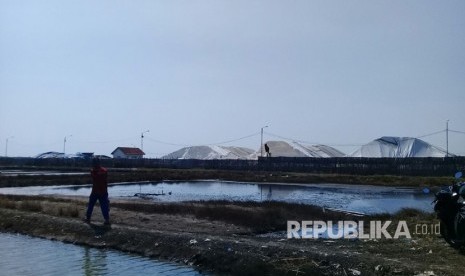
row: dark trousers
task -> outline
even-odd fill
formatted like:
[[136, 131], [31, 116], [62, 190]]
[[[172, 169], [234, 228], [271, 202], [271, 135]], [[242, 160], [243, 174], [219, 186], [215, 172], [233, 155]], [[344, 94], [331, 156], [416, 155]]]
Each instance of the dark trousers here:
[[103, 194], [101, 195], [92, 193], [89, 198], [88, 206], [86, 214], [87, 219], [91, 220], [90, 219], [92, 215], [93, 209], [96, 202], [98, 200], [100, 205], [102, 214], [105, 220], [109, 220], [109, 203], [108, 194]]

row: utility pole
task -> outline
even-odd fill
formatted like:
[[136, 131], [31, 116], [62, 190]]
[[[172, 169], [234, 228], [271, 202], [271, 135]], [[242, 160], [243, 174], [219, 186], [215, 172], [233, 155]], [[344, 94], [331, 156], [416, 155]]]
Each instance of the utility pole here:
[[14, 136], [11, 136], [7, 138], [6, 139], [5, 153], [5, 157], [8, 157], [8, 143], [9, 139], [14, 138]]
[[72, 135], [67, 135], [69, 136], [65, 136], [64, 138], [63, 153], [63, 157], [65, 157], [66, 147], [67, 138], [72, 137]]
[[148, 130], [144, 131], [141, 133], [141, 149], [143, 152], [143, 143], [144, 133], [148, 133], [150, 131]]
[[263, 157], [263, 129], [268, 127], [269, 126], [265, 126], [261, 128], [261, 142], [260, 147], [261, 157]]
[[448, 135], [449, 129], [448, 124], [449, 126], [449, 120], [447, 120], [446, 123], [446, 157], [449, 157], [448, 144], [449, 144], [448, 139]]

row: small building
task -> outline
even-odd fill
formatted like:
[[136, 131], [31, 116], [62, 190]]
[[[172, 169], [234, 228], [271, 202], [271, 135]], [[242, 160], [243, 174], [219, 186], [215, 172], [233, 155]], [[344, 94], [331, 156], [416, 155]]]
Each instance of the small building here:
[[118, 147], [111, 153], [113, 156], [113, 158], [117, 158], [134, 159], [142, 159], [145, 154], [141, 149], [132, 147]]

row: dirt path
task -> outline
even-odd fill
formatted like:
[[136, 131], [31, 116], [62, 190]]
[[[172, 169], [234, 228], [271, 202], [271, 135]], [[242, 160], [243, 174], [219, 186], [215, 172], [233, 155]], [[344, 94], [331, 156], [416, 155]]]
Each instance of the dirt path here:
[[[352, 184], [365, 184], [385, 186], [424, 187], [430, 187], [446, 185], [448, 183], [454, 183], [454, 177], [423, 177], [383, 175], [352, 175], [330, 174], [279, 172], [235, 171], [195, 169], [123, 169], [109, 168], [109, 183], [128, 182], [155, 181], [172, 180], [187, 181], [199, 179], [210, 179], [251, 182], [282, 183], [329, 183]], [[74, 185], [87, 184], [91, 183], [91, 181], [88, 168], [53, 168], [19, 167], [15, 169], [28, 170], [58, 170], [64, 172], [73, 172], [86, 173], [79, 175], [71, 175], [67, 174], [59, 175], [20, 175], [15, 177], [6, 175], [0, 173], [0, 187], [13, 187], [59, 185]]]
[[[387, 240], [289, 240], [282, 237], [270, 235], [256, 235], [256, 229], [247, 226], [246, 222], [232, 223], [219, 219], [202, 219], [198, 212], [206, 207], [200, 202], [194, 205], [164, 204], [141, 201], [113, 200], [111, 212], [113, 224], [109, 227], [103, 225], [99, 209], [95, 210], [93, 223], [89, 225], [82, 222], [86, 202], [86, 198], [42, 197], [12, 197], [0, 196], [0, 231], [16, 232], [70, 243], [109, 248], [131, 252], [154, 258], [184, 263], [194, 266], [201, 271], [209, 271], [218, 274], [247, 275], [360, 275], [434, 275], [449, 275], [460, 274], [465, 258], [460, 252], [448, 246], [439, 236], [422, 236], [411, 239]], [[244, 213], [265, 208], [258, 206], [249, 207], [227, 203], [220, 205], [226, 218], [235, 212]]]

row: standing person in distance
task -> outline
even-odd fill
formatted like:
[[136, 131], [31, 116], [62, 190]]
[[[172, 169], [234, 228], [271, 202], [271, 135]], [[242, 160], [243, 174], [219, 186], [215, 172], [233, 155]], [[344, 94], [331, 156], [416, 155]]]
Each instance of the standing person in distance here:
[[266, 157], [271, 157], [271, 154], [269, 146], [266, 144], [264, 145], [266, 153]]
[[98, 199], [100, 205], [102, 214], [105, 220], [104, 225], [110, 225], [109, 214], [109, 203], [107, 187], [108, 187], [107, 176], [107, 169], [100, 165], [100, 159], [94, 158], [92, 162], [93, 166], [91, 171], [92, 183], [92, 190], [89, 199], [87, 211], [84, 220], [86, 223], [90, 223], [91, 218], [94, 206]]

